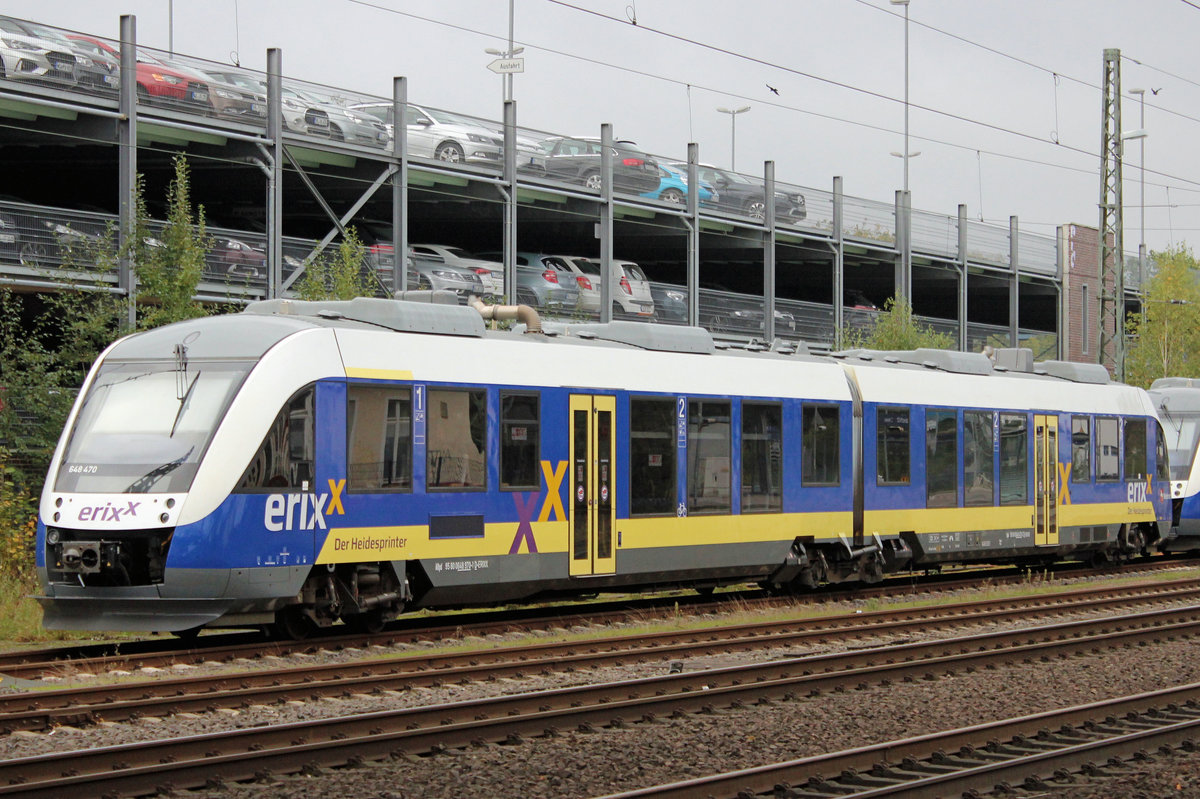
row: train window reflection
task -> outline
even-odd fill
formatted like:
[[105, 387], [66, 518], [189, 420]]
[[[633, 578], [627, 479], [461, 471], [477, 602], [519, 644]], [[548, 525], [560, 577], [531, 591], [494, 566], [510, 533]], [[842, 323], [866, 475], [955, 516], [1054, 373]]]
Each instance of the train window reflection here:
[[990, 506], [995, 504], [994, 489], [995, 468], [994, 459], [994, 439], [995, 413], [988, 411], [965, 411], [964, 417], [963, 478], [965, 506]]
[[783, 464], [782, 419], [782, 407], [776, 403], [758, 403], [744, 402], [742, 408], [742, 513], [777, 512], [782, 510]]
[[1097, 418], [1096, 423], [1096, 477], [1098, 481], [1116, 481], [1119, 477], [1119, 445], [1118, 420], [1114, 418]]
[[730, 401], [692, 400], [688, 408], [688, 514], [729, 512], [731, 508], [731, 452]]
[[1147, 464], [1147, 438], [1146, 421], [1142, 419], [1125, 419], [1124, 424], [1124, 480], [1131, 480], [1144, 479], [1148, 473]]
[[1156, 479], [1165, 481], [1170, 479], [1168, 458], [1166, 442], [1164, 431], [1160, 424], [1155, 424], [1155, 430], [1156, 434], [1155, 439], [1156, 447], [1155, 470], [1155, 475]]
[[276, 417], [254, 457], [244, 473], [237, 490], [276, 490], [282, 488], [304, 489], [314, 479], [314, 390], [311, 386], [300, 391], [290, 399]]
[[463, 390], [431, 389], [428, 394], [427, 437], [427, 489], [480, 490], [486, 488], [485, 436], [487, 415], [485, 390]]
[[927, 499], [927, 507], [957, 507], [957, 460], [958, 444], [957, 413], [952, 410], [931, 410], [926, 410], [926, 462], [925, 466]]
[[1028, 420], [1026, 414], [1000, 414], [1000, 501], [1002, 505], [1022, 505], [1028, 503], [1029, 469]]
[[838, 405], [811, 405], [805, 404], [802, 410], [803, 441], [802, 478], [803, 485], [838, 485], [840, 481], [840, 419]]
[[630, 406], [630, 505], [632, 515], [676, 515], [676, 436], [675, 399], [662, 399], [631, 399]]
[[352, 491], [369, 490], [408, 491], [412, 490], [412, 423], [410, 389], [383, 386], [351, 385], [348, 392], [347, 423], [347, 438], [348, 488]]
[[1091, 481], [1091, 422], [1090, 417], [1077, 415], [1072, 417], [1072, 443], [1071, 450], [1072, 456], [1071, 481], [1085, 483]]
[[535, 394], [502, 393], [500, 400], [501, 443], [500, 450], [500, 481], [502, 490], [536, 490], [540, 484], [538, 471], [540, 454], [540, 433], [539, 396]]
[[907, 485], [910, 481], [910, 429], [909, 410], [904, 408], [879, 408], [877, 415], [877, 482], [882, 485]]
[[1166, 441], [1170, 471], [1170, 480], [1187, 480], [1191, 472], [1193, 459], [1200, 439], [1200, 414], [1172, 412], [1164, 415]]

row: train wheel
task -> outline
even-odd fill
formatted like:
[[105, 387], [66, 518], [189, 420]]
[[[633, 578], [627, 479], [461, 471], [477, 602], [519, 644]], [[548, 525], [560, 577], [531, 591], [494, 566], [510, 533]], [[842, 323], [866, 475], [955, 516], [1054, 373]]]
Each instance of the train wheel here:
[[366, 634], [374, 634], [382, 631], [386, 623], [386, 618], [383, 609], [376, 608], [350, 616], [344, 620], [347, 626], [357, 633]]
[[303, 640], [311, 634], [313, 627], [311, 620], [307, 617], [299, 607], [293, 606], [277, 610], [275, 621], [271, 626], [270, 630], [272, 637], [284, 640]]

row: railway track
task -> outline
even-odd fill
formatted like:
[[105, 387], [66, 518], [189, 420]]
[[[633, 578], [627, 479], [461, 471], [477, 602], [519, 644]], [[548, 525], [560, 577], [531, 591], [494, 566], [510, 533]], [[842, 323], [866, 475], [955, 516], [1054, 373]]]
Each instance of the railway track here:
[[[232, 661], [243, 658], [382, 646], [523, 631], [598, 626], [650, 618], [684, 609], [693, 614], [727, 612], [731, 606], [744, 605], [761, 608], [860, 600], [928, 591], [946, 592], [988, 586], [1018, 585], [1030, 581], [1028, 570], [1006, 568], [947, 573], [922, 577], [892, 577], [879, 586], [832, 589], [794, 596], [774, 597], [759, 589], [727, 593], [717, 600], [698, 594], [645, 597], [589, 604], [581, 611], [579, 603], [402, 619], [392, 623], [386, 631], [372, 635], [344, 634], [336, 627], [320, 636], [302, 641], [274, 641], [256, 632], [227, 633], [203, 637], [199, 645], [174, 639], [146, 639], [104, 644], [0, 652], [0, 674], [28, 680], [59, 672], [90, 672]], [[1062, 564], [1054, 573], [1073, 578], [1139, 574], [1190, 568], [1192, 561], [1150, 557], [1121, 572]]]
[[1146, 752], [1163, 747], [1192, 749], [1200, 734], [1200, 683], [1171, 688], [821, 755], [609, 795], [601, 799], [692, 799], [763, 796], [788, 799], [858, 799], [885, 797], [911, 799], [934, 796], [962, 796], [991, 791], [995, 786], [1019, 786], [1038, 795], [1050, 795], [1054, 787], [1064, 788], [1078, 780], [1104, 776], [1106, 767], [1120, 767], [1120, 760], [1144, 758]]
[[564, 643], [547, 643], [403, 658], [391, 657], [324, 664], [107, 685], [75, 686], [64, 690], [0, 694], [0, 732], [45, 729], [60, 725], [71, 725], [265, 704], [457, 683], [648, 662], [674, 662], [705, 655], [851, 641], [924, 632], [934, 623], [942, 630], [1023, 620], [1033, 612], [1045, 616], [1117, 609], [1127, 611], [1131, 604], [1200, 602], [1200, 579], [1079, 590], [1050, 596], [986, 600], [925, 608], [887, 610], [819, 618], [768, 621], [692, 630], [651, 632]]
[[517, 743], [529, 736], [554, 735], [561, 728], [652, 723], [660, 717], [784, 701], [873, 684], [923, 679], [1010, 662], [1048, 660], [1197, 635], [1200, 631], [1200, 604], [948, 639], [895, 645], [646, 678], [301, 722], [0, 761], [0, 796], [61, 796], [71, 791], [89, 795], [142, 793], [203, 785], [211, 779], [246, 780], [266, 772], [293, 772], [314, 766], [330, 766], [388, 757], [403, 757], [485, 741]]

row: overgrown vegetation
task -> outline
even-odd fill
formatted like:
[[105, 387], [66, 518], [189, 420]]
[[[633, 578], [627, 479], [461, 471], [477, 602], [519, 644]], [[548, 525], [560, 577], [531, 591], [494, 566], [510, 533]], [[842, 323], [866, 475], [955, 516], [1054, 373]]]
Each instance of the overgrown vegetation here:
[[[0, 639], [25, 640], [46, 635], [40, 628], [40, 610], [26, 596], [37, 590], [33, 560], [37, 505], [50, 459], [79, 386], [101, 350], [122, 333], [144, 329], [205, 314], [209, 311], [194, 299], [201, 279], [208, 242], [202, 208], [191, 207], [187, 161], [179, 155], [167, 197], [168, 219], [156, 237], [151, 232], [140, 182], [136, 190], [136, 217], [133, 234], [118, 248], [116, 230], [110, 226], [99, 236], [86, 236], [70, 230], [60, 232], [57, 244], [61, 265], [52, 278], [63, 287], [57, 292], [32, 296], [0, 289]], [[112, 291], [109, 279], [124, 256], [130, 258], [137, 288], [133, 320], [127, 298]]]
[[1159, 376], [1200, 377], [1200, 265], [1186, 246], [1182, 244], [1162, 252], [1155, 252], [1152, 257], [1157, 266], [1156, 272], [1145, 285], [1141, 315], [1131, 315], [1127, 321], [1128, 345], [1125, 361], [1125, 380], [1134, 385], [1147, 387]]
[[295, 290], [302, 300], [346, 300], [362, 296], [374, 296], [381, 288], [378, 279], [364, 265], [366, 251], [354, 228], [349, 227], [332, 258], [319, 258], [310, 263], [295, 285]]
[[905, 296], [887, 298], [883, 310], [879, 312], [873, 325], [865, 328], [853, 327], [843, 327], [840, 333], [843, 349], [905, 350], [922, 348], [953, 349], [958, 345], [953, 336], [938, 331], [914, 318], [911, 303]]

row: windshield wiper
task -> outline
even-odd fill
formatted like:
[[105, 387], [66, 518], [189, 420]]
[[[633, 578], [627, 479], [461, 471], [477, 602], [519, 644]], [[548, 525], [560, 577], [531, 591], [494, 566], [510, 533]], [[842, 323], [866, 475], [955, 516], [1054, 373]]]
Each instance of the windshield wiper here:
[[196, 447], [192, 446], [177, 459], [160, 465], [151, 470], [133, 482], [123, 493], [147, 493], [152, 486], [162, 477], [168, 474], [184, 463]]
[[188, 403], [193, 390], [202, 372], [198, 371], [192, 379], [183, 395], [180, 399], [180, 404], [173, 422], [169, 437], [173, 437], [184, 410]]

